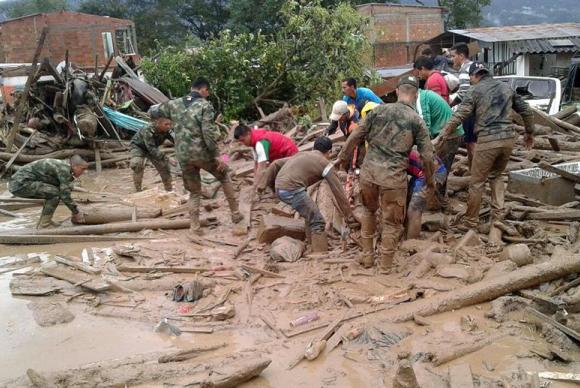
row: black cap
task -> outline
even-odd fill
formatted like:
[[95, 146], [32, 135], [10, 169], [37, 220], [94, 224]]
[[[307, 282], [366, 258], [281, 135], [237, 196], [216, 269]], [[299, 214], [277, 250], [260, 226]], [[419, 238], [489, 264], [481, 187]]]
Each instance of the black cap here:
[[404, 76], [399, 79], [398, 86], [404, 85], [408, 85], [412, 86], [416, 88], [419, 88], [419, 83], [417, 77], [410, 75], [412, 76]]
[[485, 72], [489, 74], [489, 71], [482, 63], [478, 62], [473, 62], [470, 66], [469, 70], [469, 74], [470, 76]]

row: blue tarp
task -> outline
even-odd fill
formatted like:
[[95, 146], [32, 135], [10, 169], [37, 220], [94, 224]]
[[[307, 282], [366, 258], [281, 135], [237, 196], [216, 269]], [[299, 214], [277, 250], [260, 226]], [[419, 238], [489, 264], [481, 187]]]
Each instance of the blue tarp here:
[[103, 110], [108, 119], [117, 126], [128, 130], [134, 132], [136, 132], [149, 124], [148, 122], [122, 113], [114, 110], [103, 105]]

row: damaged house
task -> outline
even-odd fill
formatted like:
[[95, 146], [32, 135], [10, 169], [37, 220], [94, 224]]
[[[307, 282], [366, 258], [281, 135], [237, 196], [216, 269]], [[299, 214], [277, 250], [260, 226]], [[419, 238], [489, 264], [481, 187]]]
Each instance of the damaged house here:
[[486, 64], [489, 68], [493, 68], [496, 75], [513, 74], [519, 76], [564, 76], [567, 72], [572, 58], [580, 52], [580, 23], [562, 23], [558, 24], [548, 24], [478, 28], [463, 30], [449, 30], [425, 42], [437, 52], [441, 52], [442, 48], [449, 48], [459, 42], [470, 44], [470, 48], [475, 47], [477, 52], [471, 53], [473, 58]]

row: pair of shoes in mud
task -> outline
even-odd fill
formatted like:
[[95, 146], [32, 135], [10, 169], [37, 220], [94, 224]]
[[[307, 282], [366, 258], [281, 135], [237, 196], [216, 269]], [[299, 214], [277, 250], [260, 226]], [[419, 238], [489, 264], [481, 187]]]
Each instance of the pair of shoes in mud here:
[[192, 282], [184, 284], [179, 284], [174, 287], [172, 294], [172, 300], [176, 302], [194, 302], [202, 298], [205, 287], [202, 282], [197, 280], [193, 280]]

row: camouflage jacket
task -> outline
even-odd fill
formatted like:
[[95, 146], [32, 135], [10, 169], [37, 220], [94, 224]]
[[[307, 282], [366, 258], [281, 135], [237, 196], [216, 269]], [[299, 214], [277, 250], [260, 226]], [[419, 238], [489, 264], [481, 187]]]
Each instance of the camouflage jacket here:
[[183, 165], [191, 161], [210, 161], [216, 158], [218, 154], [218, 141], [220, 137], [220, 132], [214, 121], [214, 110], [212, 104], [197, 93], [193, 92], [191, 95], [163, 103], [159, 108], [161, 115], [172, 120], [174, 125], [176, 156], [177, 160]]
[[400, 102], [382, 105], [369, 112], [364, 123], [351, 134], [338, 157], [343, 164], [347, 162], [355, 147], [365, 139], [368, 143], [368, 150], [361, 171], [361, 178], [387, 189], [401, 189], [407, 187], [407, 171], [409, 154], [415, 144], [418, 148], [424, 166], [426, 182], [432, 182], [434, 154], [428, 131], [423, 122], [412, 106]]
[[475, 131], [478, 137], [478, 144], [499, 142], [514, 138], [515, 134], [511, 116], [512, 108], [522, 116], [526, 131], [532, 135], [534, 130], [533, 119], [533, 113], [530, 107], [518, 94], [513, 91], [509, 85], [490, 76], [484, 76], [470, 91], [446, 125], [442, 132], [444, 140], [467, 118], [475, 112]]
[[167, 139], [171, 141], [171, 137], [169, 133], [159, 134], [161, 133], [156, 132], [154, 124], [151, 124], [139, 130], [133, 137], [131, 141], [131, 148], [135, 148], [144, 153], [148, 157], [152, 159], [161, 161], [167, 159], [166, 155], [159, 150], [159, 146]]
[[11, 184], [16, 185], [27, 186], [31, 182], [42, 182], [59, 188], [60, 193], [60, 197], [63, 202], [70, 210], [74, 214], [78, 213], [77, 206], [70, 196], [73, 189], [74, 176], [73, 176], [70, 163], [68, 161], [53, 159], [43, 159], [27, 164], [11, 176]]

